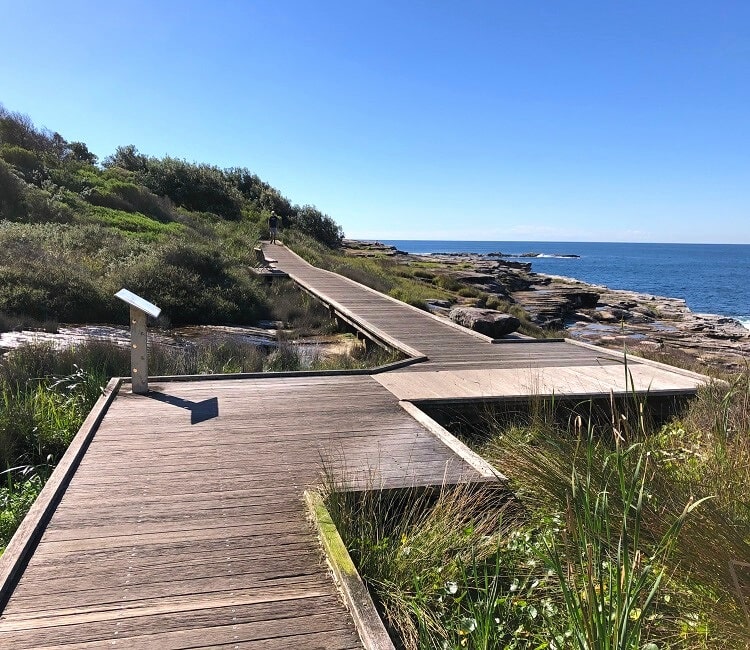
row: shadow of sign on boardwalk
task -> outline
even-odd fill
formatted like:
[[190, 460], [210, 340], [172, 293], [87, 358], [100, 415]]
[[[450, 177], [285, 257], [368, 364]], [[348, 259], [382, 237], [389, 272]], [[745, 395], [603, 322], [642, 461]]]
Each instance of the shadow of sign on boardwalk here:
[[196, 424], [210, 420], [218, 417], [219, 413], [218, 406], [218, 398], [214, 397], [198, 402], [187, 400], [181, 398], [156, 391], [150, 391], [146, 397], [152, 399], [185, 409], [190, 411], [191, 417], [191, 424]]

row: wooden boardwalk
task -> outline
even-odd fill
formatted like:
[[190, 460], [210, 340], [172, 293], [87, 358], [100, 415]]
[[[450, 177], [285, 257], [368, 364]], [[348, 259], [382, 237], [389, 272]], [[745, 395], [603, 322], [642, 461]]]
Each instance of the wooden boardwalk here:
[[[419, 423], [409, 401], [467, 399], [549, 393], [603, 394], [623, 388], [623, 361], [617, 355], [564, 342], [538, 343], [520, 340], [497, 345], [330, 273], [312, 267], [278, 245], [270, 251], [282, 269], [351, 320], [423, 362], [381, 374], [284, 376], [152, 383], [149, 396], [137, 396], [121, 387], [95, 427], [78, 465], [70, 464], [72, 479], [60, 479], [61, 466], [52, 477], [62, 485], [59, 503], [50, 499], [51, 518], [40, 521], [38, 539], [25, 546], [15, 539], [0, 561], [0, 586], [6, 595], [0, 620], [0, 648], [105, 648], [362, 648], [362, 643], [330, 577], [303, 505], [302, 490], [321, 484], [326, 472], [347, 489], [390, 488], [485, 480], [492, 476], [469, 454], [458, 455], [441, 441], [449, 437]], [[698, 376], [636, 362], [639, 387], [678, 394], [696, 389]]]
[[179, 382], [153, 386], [149, 396], [136, 396], [123, 389], [110, 407], [0, 618], [0, 648], [172, 648], [225, 647], [270, 648], [360, 648], [358, 637], [324, 565], [315, 536], [306, 519], [302, 496], [304, 488], [321, 484], [324, 468], [352, 487], [399, 487], [479, 478], [476, 472], [409, 416], [384, 388], [367, 376]]
[[511, 336], [495, 341], [386, 296], [338, 275], [312, 266], [283, 246], [271, 246], [271, 254], [289, 275], [349, 320], [393, 345], [401, 344], [408, 353], [425, 361], [379, 376], [378, 380], [400, 399], [413, 401], [448, 400], [507, 399], [532, 396], [565, 396], [585, 398], [632, 392], [661, 396], [693, 394], [707, 379], [698, 374], [596, 347], [570, 341], [540, 340]]

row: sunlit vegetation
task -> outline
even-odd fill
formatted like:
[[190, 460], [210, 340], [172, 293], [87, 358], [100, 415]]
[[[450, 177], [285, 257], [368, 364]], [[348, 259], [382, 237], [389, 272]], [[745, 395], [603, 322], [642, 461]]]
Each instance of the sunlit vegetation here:
[[343, 235], [338, 224], [312, 206], [292, 205], [280, 192], [246, 169], [225, 169], [167, 157], [157, 158], [142, 154], [132, 145], [121, 147], [100, 163], [82, 142], [68, 142], [60, 134], [36, 128], [28, 117], [0, 108], [0, 314], [5, 323], [13, 319], [33, 318], [39, 321], [80, 322], [126, 322], [126, 308], [111, 296], [124, 286], [160, 305], [171, 323], [250, 324], [268, 311], [258, 280], [251, 274], [253, 246], [265, 235], [271, 209], [281, 216], [284, 232], [302, 232], [327, 246], [336, 246]]

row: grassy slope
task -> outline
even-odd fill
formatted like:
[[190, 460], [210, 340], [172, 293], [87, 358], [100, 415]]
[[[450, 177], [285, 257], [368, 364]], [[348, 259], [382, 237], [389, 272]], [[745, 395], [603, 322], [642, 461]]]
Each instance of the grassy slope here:
[[249, 270], [253, 263], [252, 248], [265, 230], [271, 209], [281, 216], [284, 228], [303, 232], [329, 245], [335, 245], [342, 235], [339, 226], [311, 206], [293, 206], [276, 190], [245, 169], [223, 170], [209, 165], [189, 163], [167, 157], [161, 159], [140, 155], [133, 146], [121, 147], [100, 166], [83, 143], [69, 143], [59, 135], [37, 129], [26, 116], [9, 113], [0, 106], [0, 325], [41, 322], [125, 322], [127, 311], [112, 294], [124, 286], [158, 304], [172, 323], [209, 324], [245, 324], [267, 315], [267, 300]]

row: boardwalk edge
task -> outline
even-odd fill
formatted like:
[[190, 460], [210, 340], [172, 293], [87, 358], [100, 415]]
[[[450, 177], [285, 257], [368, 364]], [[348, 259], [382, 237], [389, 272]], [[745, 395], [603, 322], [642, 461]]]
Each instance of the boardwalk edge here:
[[402, 400], [398, 404], [421, 425], [434, 435], [444, 444], [485, 478], [492, 478], [502, 481], [509, 480], [505, 476], [481, 456], [477, 454], [414, 404], [410, 401]]
[[665, 370], [684, 376], [708, 383], [713, 379], [711, 377], [682, 368], [636, 355], [637, 354], [619, 351], [568, 338], [564, 342], [580, 347], [586, 348], [608, 356], [617, 358], [623, 361], [628, 361], [634, 363], [638, 363]]
[[109, 381], [102, 394], [89, 413], [81, 427], [25, 517], [0, 558], [0, 613], [3, 610], [28, 560], [68, 485], [112, 401], [116, 395], [122, 382], [122, 378], [114, 378]]
[[[413, 357], [370, 368], [342, 369], [338, 370], [308, 370], [241, 373], [224, 373], [189, 375], [177, 375], [149, 376], [149, 382], [183, 382], [229, 380], [260, 379], [278, 379], [312, 377], [370, 376], [403, 368], [427, 360], [427, 357]], [[131, 381], [130, 377], [124, 377], [122, 382], [128, 385]]]
[[314, 491], [305, 491], [304, 498], [310, 514], [315, 524], [329, 564], [351, 615], [362, 642], [366, 650], [395, 650], [395, 647], [379, 615], [367, 588], [363, 582], [334, 523], [319, 493]]

